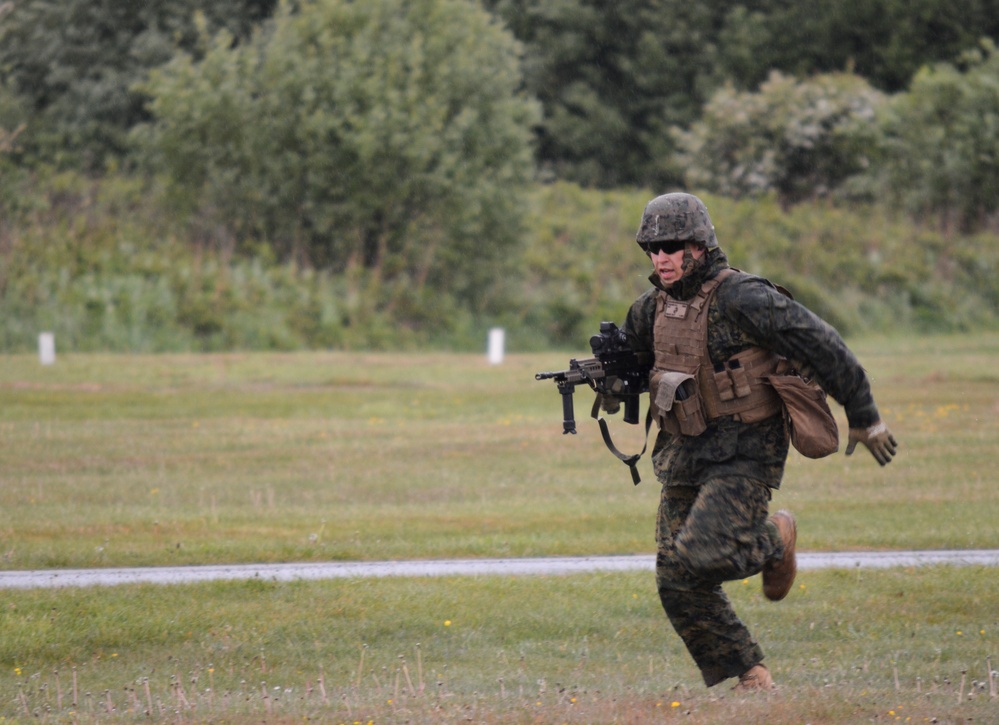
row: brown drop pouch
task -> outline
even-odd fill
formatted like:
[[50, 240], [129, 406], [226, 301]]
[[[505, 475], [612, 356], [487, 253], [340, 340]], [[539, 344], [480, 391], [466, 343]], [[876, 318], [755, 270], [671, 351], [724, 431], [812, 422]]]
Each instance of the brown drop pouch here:
[[695, 376], [690, 374], [675, 372], [663, 372], [655, 374], [651, 381], [653, 393], [652, 404], [654, 414], [663, 430], [675, 435], [698, 436], [706, 430], [706, 418]]
[[826, 400], [826, 393], [816, 382], [808, 381], [795, 374], [778, 375], [767, 375], [767, 379], [774, 388], [784, 404], [790, 428], [791, 443], [801, 454], [809, 458], [821, 458], [836, 452], [839, 447], [839, 439], [837, 423]]

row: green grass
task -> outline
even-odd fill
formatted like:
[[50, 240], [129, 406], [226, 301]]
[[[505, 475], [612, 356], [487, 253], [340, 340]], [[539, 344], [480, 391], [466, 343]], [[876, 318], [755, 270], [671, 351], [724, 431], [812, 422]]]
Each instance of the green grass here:
[[762, 598], [758, 578], [726, 587], [738, 611], [760, 639], [780, 688], [779, 695], [735, 696], [725, 684], [707, 691], [658, 605], [651, 574], [599, 574], [558, 577], [495, 577], [431, 579], [378, 579], [280, 584], [256, 581], [165, 587], [139, 586], [4, 593], [0, 629], [0, 716], [10, 720], [129, 722], [152, 720], [210, 722], [443, 722], [530, 723], [674, 722], [718, 723], [995, 722], [996, 700], [990, 700], [988, 666], [997, 667], [999, 583], [990, 569], [945, 567], [907, 570], [803, 572], [791, 597], [777, 605]]
[[[554, 384], [533, 380], [534, 371], [565, 367], [568, 354], [511, 355], [502, 366], [489, 366], [482, 355], [300, 354], [154, 356], [67, 355], [45, 368], [32, 356], [7, 356], [0, 365], [0, 566], [7, 568], [111, 566], [306, 560], [640, 553], [653, 551], [653, 518], [659, 493], [647, 459], [641, 463], [644, 483], [633, 488], [626, 468], [607, 452], [588, 413], [592, 395], [585, 389], [576, 394], [579, 436], [561, 436], [561, 408]], [[777, 503], [799, 513], [803, 549], [999, 547], [999, 528], [993, 524], [999, 497], [994, 461], [999, 431], [999, 335], [861, 342], [855, 348], [872, 375], [876, 397], [902, 448], [896, 462], [882, 470], [866, 452], [809, 462], [793, 454]], [[614, 420], [611, 427], [622, 450], [640, 450], [642, 429]]]
[[[0, 721], [344, 722], [568, 722], [811, 723], [997, 721], [987, 669], [999, 669], [999, 585], [992, 569], [946, 568], [804, 572], [792, 597], [777, 606], [761, 598], [758, 580], [728, 586], [737, 608], [759, 639], [782, 690], [778, 697], [735, 698], [724, 686], [707, 690], [660, 609], [650, 574], [603, 574], [545, 577], [358, 580], [283, 584], [260, 581], [162, 587], [0, 591]], [[61, 355], [53, 367], [41, 367], [34, 356], [0, 357], [0, 566], [4, 569], [440, 557], [650, 553], [658, 491], [646, 459], [640, 487], [603, 447], [584, 391], [577, 395], [578, 436], [562, 436], [560, 403], [553, 385], [533, 380], [534, 371], [565, 367], [569, 354], [510, 355], [502, 366], [489, 366], [482, 355], [305, 353], [153, 356]], [[796, 510], [803, 550], [999, 547], [999, 478], [994, 465], [999, 434], [999, 335], [858, 341], [853, 346], [873, 377], [876, 398], [902, 446], [897, 460], [882, 470], [865, 451], [810, 462], [794, 456], [774, 504]], [[622, 449], [641, 448], [641, 431], [614, 421], [611, 426]]]

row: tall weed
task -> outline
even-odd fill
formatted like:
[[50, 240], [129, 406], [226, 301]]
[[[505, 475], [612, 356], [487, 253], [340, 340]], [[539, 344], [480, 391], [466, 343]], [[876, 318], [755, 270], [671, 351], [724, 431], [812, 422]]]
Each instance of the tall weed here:
[[[0, 352], [24, 352], [34, 348], [39, 331], [52, 331], [63, 351], [176, 352], [182, 351], [430, 348], [479, 350], [490, 326], [506, 327], [510, 349], [527, 351], [580, 346], [604, 319], [621, 321], [631, 302], [648, 287], [648, 263], [632, 240], [644, 204], [652, 193], [640, 190], [593, 191], [562, 183], [537, 187], [522, 251], [495, 269], [493, 283], [483, 287], [476, 311], [458, 303], [449, 290], [386, 281], [357, 264], [338, 274], [279, 260], [266, 244], [213, 238], [167, 216], [157, 182], [118, 175], [95, 181], [76, 174], [40, 171], [33, 176], [7, 179], [0, 202], [4, 207], [0, 231]], [[804, 204], [783, 213], [774, 201], [739, 202], [706, 196], [721, 242], [734, 266], [774, 279], [846, 335], [891, 331], [940, 332], [994, 328], [999, 322], [999, 283], [992, 272], [999, 266], [999, 240], [992, 234], [952, 238], [892, 216], [879, 208]]]

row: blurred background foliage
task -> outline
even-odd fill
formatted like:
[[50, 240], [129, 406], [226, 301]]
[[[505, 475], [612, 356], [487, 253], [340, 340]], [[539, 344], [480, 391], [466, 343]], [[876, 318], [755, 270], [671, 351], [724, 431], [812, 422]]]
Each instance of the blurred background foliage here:
[[999, 54], [999, 0], [820, 0], [805, 7], [772, 0], [738, 2], [474, 0], [228, 0], [207, 6], [192, 0], [10, 1], [0, 2], [0, 352], [32, 350], [40, 330], [54, 331], [60, 349], [130, 351], [425, 347], [479, 349], [489, 326], [505, 326], [511, 349], [580, 348], [602, 319], [618, 319], [647, 285], [648, 262], [632, 243], [644, 203], [656, 194], [681, 188], [703, 195], [733, 265], [778, 281], [846, 334], [925, 333], [996, 327], [999, 304]]

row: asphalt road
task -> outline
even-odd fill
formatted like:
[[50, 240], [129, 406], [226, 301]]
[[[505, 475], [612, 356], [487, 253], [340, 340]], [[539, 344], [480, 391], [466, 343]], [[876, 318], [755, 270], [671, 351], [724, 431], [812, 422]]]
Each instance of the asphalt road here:
[[[168, 585], [218, 580], [243, 580], [255, 578], [270, 581], [285, 581], [382, 577], [493, 576], [562, 575], [599, 571], [654, 571], [654, 556], [650, 555], [618, 556], [481, 559], [256, 564], [173, 567], [0, 571], [0, 589], [14, 589], [105, 586], [142, 583]], [[957, 566], [999, 566], [999, 550], [936, 550], [928, 551], [854, 552], [798, 552], [798, 570], [908, 567], [943, 564]]]

